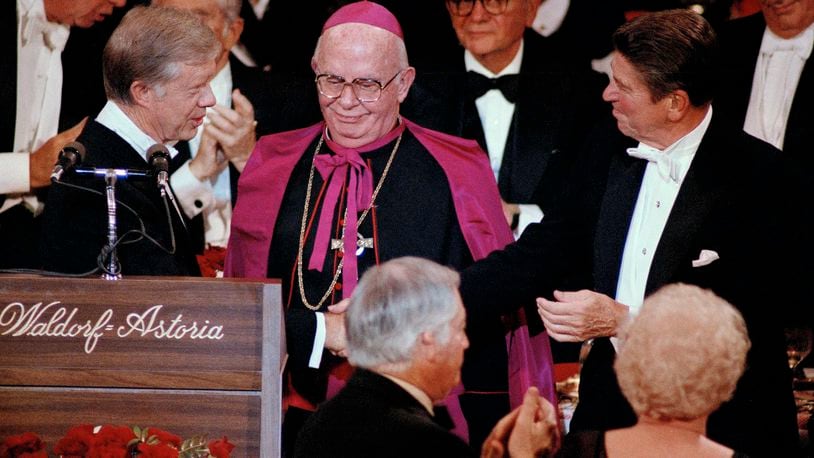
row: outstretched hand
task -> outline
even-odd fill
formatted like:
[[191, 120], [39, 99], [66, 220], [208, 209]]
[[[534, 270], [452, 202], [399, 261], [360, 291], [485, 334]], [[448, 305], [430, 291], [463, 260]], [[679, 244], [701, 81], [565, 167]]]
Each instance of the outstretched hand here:
[[344, 313], [349, 305], [350, 299], [343, 299], [343, 300], [328, 307], [328, 312], [324, 314], [326, 326], [326, 334], [325, 348], [336, 356], [347, 357], [347, 345], [346, 332], [344, 320]]
[[578, 342], [597, 337], [615, 336], [619, 328], [628, 319], [628, 307], [603, 294], [588, 290], [581, 290], [573, 292], [554, 291], [554, 301], [543, 298], [537, 298], [538, 311], [549, 335], [556, 340], [562, 342]]

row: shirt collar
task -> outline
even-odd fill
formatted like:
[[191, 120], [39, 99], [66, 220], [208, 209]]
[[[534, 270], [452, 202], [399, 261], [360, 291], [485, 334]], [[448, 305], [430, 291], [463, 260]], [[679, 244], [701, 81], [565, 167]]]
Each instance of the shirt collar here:
[[807, 60], [810, 55], [814, 46], [814, 22], [803, 31], [794, 37], [788, 39], [782, 38], [773, 33], [768, 27], [766, 27], [760, 49], [763, 54], [771, 54], [776, 51], [783, 50], [793, 50], [802, 60]]
[[470, 51], [466, 49], [464, 56], [465, 69], [468, 71], [473, 71], [488, 77], [493, 78], [505, 75], [517, 74], [520, 72], [524, 47], [524, 41], [522, 40], [517, 53], [512, 61], [502, 70], [496, 74], [493, 73], [480, 63]]
[[432, 415], [434, 415], [434, 411], [432, 402], [430, 398], [426, 393], [416, 386], [406, 381], [388, 374], [380, 373], [379, 374], [387, 378], [398, 385], [413, 397]]
[[664, 154], [670, 157], [672, 161], [680, 164], [677, 180], [678, 184], [682, 182], [689, 168], [688, 166], [695, 154], [710, 124], [712, 115], [712, 107], [710, 106], [701, 122], [692, 130], [675, 142], [663, 150], [659, 150], [642, 142], [639, 143], [639, 148], [659, 151]]
[[[115, 102], [108, 100], [108, 101], [96, 118], [96, 121], [113, 131], [128, 143], [132, 148], [136, 150], [145, 161], [149, 161], [145, 152], [152, 146], [158, 142], [140, 129]], [[179, 153], [172, 145], [166, 145], [169, 151], [172, 159]]]

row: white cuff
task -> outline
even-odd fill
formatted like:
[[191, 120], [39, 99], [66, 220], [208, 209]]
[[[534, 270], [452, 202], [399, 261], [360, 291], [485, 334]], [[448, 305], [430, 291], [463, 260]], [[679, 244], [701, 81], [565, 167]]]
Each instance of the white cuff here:
[[0, 153], [0, 184], [0, 194], [7, 194], [26, 193], [30, 191], [30, 153]]
[[518, 225], [514, 232], [515, 238], [518, 238], [523, 232], [528, 225], [541, 221], [544, 215], [539, 206], [532, 204], [518, 204], [519, 210]]
[[171, 175], [170, 182], [174, 193], [185, 213], [190, 218], [195, 217], [205, 209], [211, 207], [214, 203], [214, 192], [213, 187], [209, 180], [199, 181], [191, 171], [189, 165], [189, 160]]
[[316, 330], [311, 356], [309, 360], [309, 368], [319, 368], [321, 361], [324, 346], [326, 339], [326, 328], [324, 314], [320, 312], [315, 312], [316, 318]]

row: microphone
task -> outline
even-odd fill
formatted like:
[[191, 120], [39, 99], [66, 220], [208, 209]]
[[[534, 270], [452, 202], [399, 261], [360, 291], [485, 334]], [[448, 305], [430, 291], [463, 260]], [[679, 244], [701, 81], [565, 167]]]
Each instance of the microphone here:
[[75, 141], [67, 144], [63, 147], [59, 154], [58, 159], [54, 167], [50, 178], [53, 183], [60, 180], [64, 172], [69, 170], [82, 163], [86, 154], [86, 149], [83, 144]]
[[158, 143], [153, 145], [147, 150], [148, 162], [155, 172], [158, 186], [163, 194], [168, 186], [169, 172], [168, 174], [170, 155], [168, 149], [162, 144]]

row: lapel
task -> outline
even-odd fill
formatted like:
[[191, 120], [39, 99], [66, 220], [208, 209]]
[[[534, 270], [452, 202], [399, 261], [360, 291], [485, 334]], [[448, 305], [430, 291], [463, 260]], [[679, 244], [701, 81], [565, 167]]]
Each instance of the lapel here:
[[543, 39], [532, 36], [535, 32], [528, 30], [524, 37], [524, 53], [521, 65], [519, 93], [504, 153], [504, 161], [499, 178], [500, 183], [508, 182], [508, 194], [506, 198], [513, 202], [531, 202], [542, 178], [550, 157], [555, 150], [555, 142], [562, 118], [561, 110], [565, 108], [563, 101], [559, 100], [561, 77], [551, 78], [553, 69], [539, 70], [540, 60], [550, 53], [545, 49]]
[[697, 238], [704, 222], [708, 219], [712, 208], [726, 182], [725, 151], [726, 140], [720, 134], [720, 130], [713, 119], [698, 149], [680, 189], [655, 253], [649, 274], [645, 291], [649, 294], [659, 287], [674, 280], [680, 269], [691, 261], [695, 244], [691, 242]]
[[[643, 176], [647, 162], [629, 157], [622, 146], [611, 161], [606, 189], [598, 218], [594, 247], [594, 275], [595, 289], [614, 298], [624, 248], [630, 223], [638, 196]], [[630, 140], [630, 145], [636, 143]]]
[[0, 67], [0, 113], [0, 152], [12, 152], [14, 144], [14, 136], [16, 124], [17, 68], [17, 25], [16, 2], [6, 1], [0, 7], [0, 57], [3, 63]]
[[787, 123], [786, 134], [784, 141], [783, 151], [795, 156], [803, 155], [810, 157], [811, 143], [814, 137], [811, 132], [811, 120], [814, 115], [811, 103], [814, 99], [814, 60], [811, 56], [807, 59], [802, 72], [794, 96]]

